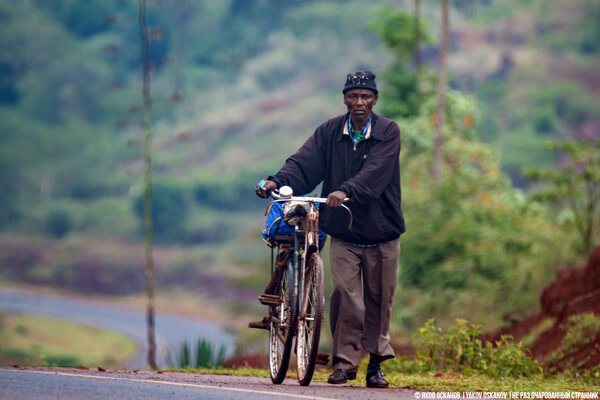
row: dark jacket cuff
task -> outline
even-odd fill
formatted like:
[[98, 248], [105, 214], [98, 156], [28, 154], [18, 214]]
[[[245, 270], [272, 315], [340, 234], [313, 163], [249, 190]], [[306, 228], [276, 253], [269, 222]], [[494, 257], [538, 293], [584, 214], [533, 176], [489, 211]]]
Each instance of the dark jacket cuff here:
[[349, 198], [353, 198], [353, 194], [351, 188], [348, 186], [343, 185], [336, 188], [335, 191], [342, 191], [347, 194], [345, 195]]
[[272, 181], [276, 184], [278, 189], [282, 186], [286, 185], [279, 179], [274, 176], [270, 176], [266, 179]]

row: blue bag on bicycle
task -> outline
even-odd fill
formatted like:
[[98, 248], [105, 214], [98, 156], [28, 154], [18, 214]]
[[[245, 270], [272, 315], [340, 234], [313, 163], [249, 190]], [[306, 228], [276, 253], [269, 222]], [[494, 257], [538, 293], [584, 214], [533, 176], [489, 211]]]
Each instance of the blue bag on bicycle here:
[[265, 221], [266, 229], [262, 231], [263, 240], [272, 248], [275, 244], [275, 236], [291, 236], [295, 229], [295, 227], [286, 223], [283, 218], [283, 205], [279, 202], [271, 202], [268, 207], [266, 213], [266, 219]]
[[[262, 232], [263, 239], [270, 248], [277, 244], [275, 240], [275, 236], [292, 236], [295, 230], [295, 226], [287, 224], [284, 220], [283, 204], [280, 202], [271, 202], [266, 211], [265, 229]], [[319, 249], [323, 248], [326, 238], [326, 234], [319, 229]]]

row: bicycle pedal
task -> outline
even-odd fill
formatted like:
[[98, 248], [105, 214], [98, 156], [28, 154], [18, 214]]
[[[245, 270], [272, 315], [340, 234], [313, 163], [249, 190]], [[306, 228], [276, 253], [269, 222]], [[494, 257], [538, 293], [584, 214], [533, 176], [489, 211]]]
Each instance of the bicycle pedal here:
[[248, 326], [250, 328], [270, 330], [270, 318], [271, 317], [267, 316], [260, 321], [254, 321], [249, 323]]
[[263, 321], [257, 321], [253, 322], [250, 322], [248, 325], [249, 328], [251, 328], [269, 330], [269, 326]]
[[329, 353], [319, 352], [318, 352], [316, 360], [316, 364], [319, 365], [327, 365], [329, 362], [329, 357], [330, 357]]
[[258, 295], [258, 299], [261, 304], [271, 306], [275, 306], [279, 305], [283, 302], [282, 301], [281, 297], [277, 295], [263, 294], [259, 296]]

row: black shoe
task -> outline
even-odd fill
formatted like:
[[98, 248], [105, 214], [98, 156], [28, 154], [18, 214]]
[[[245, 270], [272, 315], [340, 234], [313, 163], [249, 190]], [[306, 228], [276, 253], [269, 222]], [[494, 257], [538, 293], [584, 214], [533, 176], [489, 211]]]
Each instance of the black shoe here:
[[356, 379], [356, 372], [351, 372], [340, 369], [337, 369], [329, 376], [328, 381], [329, 384], [343, 384], [347, 382], [348, 380], [352, 380]]
[[370, 388], [387, 388], [390, 384], [384, 379], [380, 368], [375, 369], [367, 371], [366, 382], [366, 386]]

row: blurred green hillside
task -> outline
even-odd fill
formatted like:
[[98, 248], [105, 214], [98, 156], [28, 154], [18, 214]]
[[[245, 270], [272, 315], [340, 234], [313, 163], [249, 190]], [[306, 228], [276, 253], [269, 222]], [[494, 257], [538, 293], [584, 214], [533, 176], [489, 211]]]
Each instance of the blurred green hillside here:
[[[245, 305], [229, 307], [231, 312], [260, 313], [258, 302], [251, 297], [266, 285], [269, 255], [259, 236], [265, 202], [254, 197], [255, 182], [272, 173], [325, 119], [345, 112], [340, 92], [347, 72], [365, 68], [377, 71], [382, 94], [390, 84], [380, 72], [394, 63], [396, 55], [382, 43], [373, 26], [384, 18], [380, 8], [388, 4], [412, 15], [413, 1], [295, 0], [156, 0], [148, 2], [148, 22], [151, 33], [152, 101], [154, 144], [154, 209], [158, 290], [167, 293], [183, 292], [229, 304], [233, 300]], [[409, 329], [432, 316], [483, 318], [493, 328], [511, 311], [525, 311], [537, 306], [537, 295], [562, 264], [582, 261], [568, 218], [559, 221], [546, 205], [526, 200], [530, 184], [521, 174], [522, 167], [554, 167], [557, 157], [542, 147], [549, 138], [600, 138], [600, 111], [595, 100], [600, 89], [600, 5], [594, 1], [492, 0], [454, 1], [451, 14], [450, 93], [447, 170], [441, 195], [433, 192], [426, 172], [433, 138], [432, 102], [420, 104], [416, 115], [404, 119], [394, 115], [403, 130], [403, 175], [408, 231], [403, 239], [402, 278], [395, 329]], [[0, 276], [3, 282], [47, 285], [72, 291], [118, 295], [140, 294], [144, 286], [141, 218], [142, 160], [140, 37], [135, 0], [0, 0]], [[422, 45], [422, 55], [433, 77], [437, 61], [440, 11], [438, 1], [422, 0], [422, 16], [434, 43]], [[375, 111], [390, 109], [393, 100], [382, 98]]]

